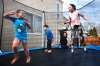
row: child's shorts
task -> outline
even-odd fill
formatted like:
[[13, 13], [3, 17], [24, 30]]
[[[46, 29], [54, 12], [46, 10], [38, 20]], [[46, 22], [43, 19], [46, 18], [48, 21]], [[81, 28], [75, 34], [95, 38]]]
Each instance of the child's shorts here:
[[27, 35], [16, 35], [16, 37], [15, 38], [26, 44], [27, 42]]

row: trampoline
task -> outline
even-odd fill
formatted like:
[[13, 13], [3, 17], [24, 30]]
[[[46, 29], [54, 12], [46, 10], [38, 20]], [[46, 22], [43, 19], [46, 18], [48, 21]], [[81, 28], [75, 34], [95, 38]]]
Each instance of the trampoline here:
[[[46, 49], [42, 48], [34, 49], [35, 48], [30, 49], [30, 55], [32, 59], [31, 58], [31, 63], [27, 64], [25, 62], [25, 55], [23, 51], [18, 52], [20, 53], [20, 57], [18, 61], [14, 64], [10, 64], [11, 61], [13, 57], [14, 53], [12, 52], [4, 52], [1, 54], [0, 55], [0, 66], [9, 66], [13, 65], [17, 66], [21, 65], [28, 66], [100, 66], [100, 47], [92, 46], [88, 46], [87, 49], [88, 47], [87, 51], [84, 51], [83, 47], [78, 48], [74, 48], [74, 52], [72, 54], [71, 52], [71, 48], [65, 49], [63, 49], [58, 46], [56, 47], [58, 48], [52, 48], [53, 52], [51, 53], [45, 53], [44, 50]], [[27, 15], [29, 19], [30, 17], [30, 20], [33, 20], [33, 16], [34, 12], [33, 14], [28, 13], [27, 10], [30, 9], [32, 10], [30, 11], [39, 12], [43, 17], [43, 22], [44, 24], [50, 21], [51, 20], [53, 21], [49, 24], [52, 25], [53, 23], [54, 28], [53, 26], [54, 31], [56, 27], [57, 28], [59, 22], [62, 21], [60, 22], [64, 21], [63, 19], [59, 18], [59, 13], [57, 17], [57, 13], [53, 12], [43, 12], [39, 10], [32, 8], [29, 7], [21, 4], [14, 1], [15, 2], [11, 2], [15, 5], [9, 4], [9, 5], [14, 7], [15, 9], [16, 7], [16, 5], [23, 6], [18, 8], [22, 9], [24, 7], [26, 12], [27, 12]], [[10, 44], [10, 40], [8, 40], [8, 39], [13, 37], [12, 33], [13, 28], [11, 27], [3, 29], [4, 32], [2, 34], [2, 27], [5, 26], [10, 26], [9, 24], [7, 25], [4, 21], [3, 23], [3, 19], [2, 18], [0, 25], [1, 23], [0, 28], [0, 42], [1, 42], [1, 38], [5, 39], [7, 40], [3, 41], [5, 43], [1, 43], [7, 47], [9, 50], [8, 43], [10, 47], [11, 46]], [[30, 46], [33, 46], [33, 44], [41, 45], [39, 44], [43, 43], [42, 41], [41, 38], [43, 38], [43, 34], [42, 36], [38, 35], [35, 36], [35, 33], [34, 35], [30, 34], [29, 42]], [[4, 9], [4, 6], [8, 6], [5, 0], [5, 3], [2, 3], [3, 1], [4, 0], [0, 0], [2, 4], [1, 3], [2, 7], [0, 11], [2, 13], [3, 9], [2, 11], [3, 8], [5, 12], [7, 8]], [[40, 25], [40, 27], [38, 28], [41, 28], [42, 24], [40, 24], [40, 21], [39, 24], [34, 22], [34, 23], [33, 27], [34, 25], [36, 29], [36, 31], [38, 31], [37, 25]], [[38, 16], [34, 16], [35, 18], [38, 17], [41, 19], [36, 19], [37, 22], [38, 20], [42, 21], [40, 16], [40, 15]], [[56, 31], [55, 33], [56, 37], [57, 37], [56, 40], [58, 41], [59, 39], [57, 39], [58, 38], [59, 38], [59, 35], [58, 36]], [[60, 15], [61, 13], [60, 17], [64, 17], [61, 15], [63, 14], [61, 11]], [[41, 41], [37, 42], [37, 43], [33, 41], [38, 41], [36, 40], [41, 40]], [[42, 32], [41, 29], [39, 29], [39, 31], [40, 32]], [[10, 1], [8, 2], [7, 0], [7, 3], [11, 3]], [[4, 14], [0, 15], [2, 16]], [[49, 18], [52, 17], [52, 19]], [[28, 9], [26, 9], [27, 7]], [[32, 15], [32, 19], [31, 18]], [[33, 21], [31, 22], [33, 23]], [[33, 38], [34, 37], [36, 38]], [[1, 47], [0, 48], [1, 50]], [[1, 44], [0, 45], [1, 46]]]
[[[75, 49], [74, 53], [72, 53], [70, 52], [70, 48], [68, 49], [55, 48], [51, 49], [53, 50], [53, 52], [49, 54], [44, 52], [44, 49], [39, 49], [33, 50], [35, 49], [30, 50], [30, 54], [32, 58], [31, 63], [27, 64], [26, 65], [25, 61], [24, 57], [25, 59], [24, 52], [22, 51], [20, 51], [20, 57], [18, 61], [14, 64], [12, 65], [18, 66], [18, 65], [33, 66], [100, 66], [100, 51], [98, 50], [93, 49], [89, 49], [85, 52], [82, 48], [75, 48]], [[11, 65], [10, 62], [13, 57], [13, 53], [9, 53], [7, 54], [1, 55], [0, 58], [0, 66], [9, 66]]]

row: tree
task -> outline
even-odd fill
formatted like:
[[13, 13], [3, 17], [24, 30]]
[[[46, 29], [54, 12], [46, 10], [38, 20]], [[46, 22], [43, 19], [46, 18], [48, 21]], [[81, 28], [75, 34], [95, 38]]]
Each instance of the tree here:
[[89, 30], [89, 36], [92, 36], [97, 37], [97, 31], [95, 27], [92, 28], [94, 29]]

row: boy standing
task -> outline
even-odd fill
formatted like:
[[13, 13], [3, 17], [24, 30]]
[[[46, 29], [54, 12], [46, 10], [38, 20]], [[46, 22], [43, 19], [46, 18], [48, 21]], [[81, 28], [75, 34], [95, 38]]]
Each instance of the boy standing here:
[[48, 25], [44, 25], [45, 31], [47, 38], [47, 49], [44, 51], [50, 53], [52, 52], [51, 47], [52, 41], [53, 43], [53, 37], [54, 39], [52, 31]]

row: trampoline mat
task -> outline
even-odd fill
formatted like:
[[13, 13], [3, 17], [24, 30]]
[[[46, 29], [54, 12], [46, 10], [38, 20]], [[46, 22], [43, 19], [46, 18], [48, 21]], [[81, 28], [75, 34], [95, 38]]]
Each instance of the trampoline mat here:
[[[25, 62], [25, 56], [23, 51], [21, 52], [20, 53], [20, 57], [18, 61], [14, 64], [12, 65], [19, 66], [17, 65], [32, 66], [100, 66], [100, 51], [95, 50], [91, 49], [89, 49], [85, 52], [81, 47], [81, 49], [77, 49], [77, 47], [74, 52], [75, 53], [71, 53], [71, 50], [69, 49], [63, 49], [59, 48], [61, 49], [55, 48], [57, 49], [53, 49], [52, 48], [53, 52], [49, 54], [44, 52], [44, 49], [32, 50], [30, 50], [30, 54], [32, 58], [31, 63], [27, 64]], [[8, 54], [0, 56], [0, 66], [10, 66], [13, 64], [10, 64], [11, 59], [13, 58], [13, 54]]]

